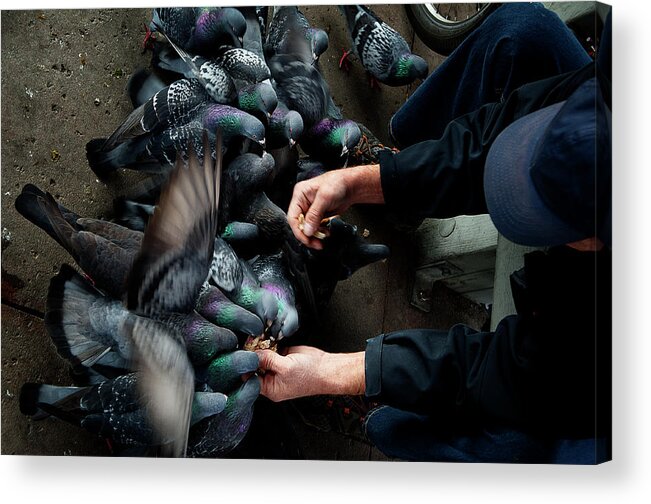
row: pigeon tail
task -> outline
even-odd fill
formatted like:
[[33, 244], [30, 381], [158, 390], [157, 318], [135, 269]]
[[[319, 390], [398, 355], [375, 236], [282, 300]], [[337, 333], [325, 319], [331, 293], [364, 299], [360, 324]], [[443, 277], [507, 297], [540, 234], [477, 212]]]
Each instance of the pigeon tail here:
[[166, 87], [166, 85], [160, 78], [143, 68], [136, 71], [129, 80], [127, 84], [127, 93], [134, 108], [137, 108], [146, 102], [158, 92]]
[[[21, 215], [44, 231], [61, 245], [63, 244], [47, 216], [47, 214], [38, 202], [38, 198], [45, 198], [45, 193], [35, 186], [31, 184], [27, 184], [23, 188], [22, 192], [17, 198], [15, 202], [15, 208]], [[68, 217], [68, 222], [72, 224], [76, 221], [77, 215], [64, 208], [59, 205], [59, 207]]]
[[86, 148], [87, 160], [92, 171], [99, 177], [104, 178], [119, 168], [126, 167], [137, 169], [139, 155], [149, 140], [148, 136], [144, 135], [136, 138], [129, 139], [110, 150], [103, 150], [107, 139], [93, 139], [87, 143]]
[[[104, 296], [86, 281], [70, 266], [63, 264], [58, 274], [53, 277], [50, 283], [46, 303], [45, 326], [60, 356], [72, 363], [76, 367], [90, 367], [111, 351], [111, 345], [101, 341], [101, 336], [97, 334], [97, 330], [90, 319], [89, 310]], [[121, 364], [126, 367], [125, 361]]]

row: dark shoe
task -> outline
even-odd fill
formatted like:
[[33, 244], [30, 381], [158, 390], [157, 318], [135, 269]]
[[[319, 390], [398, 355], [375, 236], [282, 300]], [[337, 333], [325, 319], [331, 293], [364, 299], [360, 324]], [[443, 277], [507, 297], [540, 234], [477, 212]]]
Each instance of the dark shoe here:
[[386, 146], [365, 126], [363, 124], [358, 122], [358, 125], [362, 134], [360, 141], [355, 148], [351, 150], [349, 157], [348, 166], [353, 166], [369, 164], [379, 164], [379, 153], [384, 150], [391, 152], [396, 150]]

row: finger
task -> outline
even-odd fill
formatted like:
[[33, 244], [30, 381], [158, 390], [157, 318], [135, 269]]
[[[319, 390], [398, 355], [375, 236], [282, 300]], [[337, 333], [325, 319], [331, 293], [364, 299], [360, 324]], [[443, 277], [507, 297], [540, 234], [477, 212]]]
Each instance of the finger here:
[[309, 237], [313, 236], [315, 232], [319, 227], [323, 218], [331, 203], [330, 198], [325, 198], [322, 191], [318, 191], [315, 196], [314, 200], [305, 214], [305, 221], [303, 229], [304, 234]]
[[282, 359], [283, 357], [270, 350], [256, 350], [256, 354], [258, 355], [259, 359], [259, 368], [266, 371], [277, 372], [281, 366]]

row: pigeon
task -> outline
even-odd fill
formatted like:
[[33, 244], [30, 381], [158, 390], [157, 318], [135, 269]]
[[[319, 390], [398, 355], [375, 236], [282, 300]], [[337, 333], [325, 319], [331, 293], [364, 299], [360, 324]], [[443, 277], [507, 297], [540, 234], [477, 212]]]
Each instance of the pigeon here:
[[246, 23], [243, 15], [236, 8], [207, 7], [209, 8], [178, 7], [174, 8], [154, 8], [150, 28], [151, 32], [160, 31], [177, 45], [190, 53], [206, 56], [213, 56], [219, 47], [226, 45], [238, 47], [242, 47], [242, 41], [246, 28]]
[[127, 198], [122, 197], [114, 199], [113, 206], [114, 215], [113, 220], [119, 224], [130, 229], [143, 232], [149, 219], [153, 214], [155, 206], [131, 200]]
[[[147, 446], [174, 441], [172, 439], [158, 438], [149, 421], [146, 409], [148, 400], [142, 397], [139, 384], [139, 374], [130, 373], [87, 387], [65, 387], [45, 384], [25, 383], [21, 389], [19, 399], [20, 411], [34, 420], [40, 420], [53, 416], [83, 428], [88, 431], [119, 444]], [[221, 392], [194, 392], [193, 397], [190, 426], [204, 419], [222, 412], [227, 405], [227, 397]]]
[[273, 87], [270, 83], [265, 81], [259, 83], [247, 85], [239, 89], [237, 102], [239, 109], [259, 119], [263, 124], [267, 124], [270, 120], [274, 111], [277, 107], [278, 101], [276, 93]]
[[212, 75], [221, 70], [226, 72], [232, 79], [249, 83], [255, 83], [264, 81], [270, 78], [270, 71], [264, 59], [253, 52], [243, 48], [233, 48], [225, 50], [216, 57], [212, 58], [205, 58], [201, 56], [192, 56], [169, 40], [173, 52], [167, 48], [159, 48], [152, 59], [152, 64], [155, 68], [182, 75], [187, 78], [194, 78], [210, 81]]
[[249, 311], [254, 313], [264, 322], [273, 321], [277, 312], [277, 304], [273, 295], [264, 292], [260, 288], [258, 279], [250, 270], [247, 263], [239, 258], [227, 242], [219, 237], [214, 239], [214, 252], [210, 270], [210, 279], [232, 302]]
[[239, 156], [232, 161], [225, 172], [224, 181], [224, 202], [221, 208], [228, 217], [225, 221], [236, 221], [252, 223], [258, 227], [260, 234], [268, 243], [284, 249], [287, 255], [291, 272], [299, 288], [299, 292], [313, 317], [317, 317], [316, 309], [304, 258], [305, 250], [295, 237], [287, 221], [287, 214], [269, 199], [264, 190], [265, 183], [273, 172], [274, 166], [273, 158], [267, 153], [260, 157], [254, 154], [248, 153]]
[[317, 68], [311, 64], [302, 60], [291, 54], [279, 54], [271, 57], [268, 61], [270, 71], [275, 83], [276, 91], [279, 101], [283, 102], [290, 110], [296, 110], [300, 115], [307, 130], [328, 114], [331, 99], [328, 85]]
[[[352, 49], [359, 58], [363, 66], [375, 80], [390, 86], [401, 86], [409, 84], [418, 78], [422, 79], [426, 77], [428, 72], [428, 65], [421, 57], [411, 53], [409, 46], [400, 34], [384, 22], [370, 8], [360, 5], [341, 5], [338, 9], [343, 13], [352, 42]], [[340, 67], [351, 52], [347, 51], [340, 62]]]
[[212, 103], [208, 103], [194, 109], [191, 114], [184, 116], [182, 124], [171, 126], [161, 132], [141, 135], [121, 141], [114, 147], [104, 139], [93, 139], [86, 145], [87, 157], [90, 167], [98, 177], [104, 178], [109, 174], [121, 167], [147, 171], [153, 169], [160, 172], [160, 166], [173, 164], [177, 152], [187, 153], [191, 145], [201, 155], [203, 155], [201, 140], [204, 131], [208, 132], [209, 140], [214, 141], [214, 132], [218, 129], [222, 132], [224, 144], [228, 144], [234, 138], [245, 137], [264, 146], [265, 140], [265, 129], [263, 124], [256, 118], [236, 108], [227, 105]]
[[125, 289], [125, 282], [138, 247], [138, 241], [142, 239], [142, 234], [114, 223], [92, 219], [83, 219], [58, 204], [51, 195], [30, 184], [25, 186], [15, 202], [16, 209], [26, 218], [44, 230], [70, 253], [75, 261], [98, 288], [115, 298], [120, 299]]
[[243, 334], [249, 336], [257, 336], [262, 334], [264, 330], [264, 326], [260, 317], [240, 306], [232, 301], [218, 288], [208, 284], [200, 294], [196, 306], [196, 311], [204, 318], [217, 326], [229, 329], [234, 332]]
[[203, 133], [203, 149], [205, 153], [202, 164], [191, 147], [186, 165], [179, 155], [143, 237], [142, 243], [129, 274], [125, 304], [128, 309], [141, 317], [125, 320], [125, 326], [134, 347], [135, 369], [141, 373], [142, 390], [151, 400], [148, 410], [153, 425], [160, 437], [174, 439], [165, 452], [174, 457], [186, 455], [194, 379], [194, 373], [182, 337], [154, 320], [144, 318], [176, 313], [192, 313], [201, 289], [209, 273], [214, 251], [214, 240], [216, 235], [222, 165], [222, 137], [218, 130], [215, 161], [209, 154], [208, 134]]
[[[76, 368], [80, 366], [90, 367], [109, 377], [118, 372], [129, 368], [129, 363], [133, 358], [133, 346], [124, 331], [124, 325], [127, 320], [134, 320], [137, 316], [126, 309], [121, 302], [102, 294], [72, 268], [64, 264], [50, 282], [46, 304], [45, 325], [59, 354]], [[234, 349], [238, 343], [236, 335], [229, 329], [215, 325], [194, 312], [186, 313], [163, 313], [155, 315], [155, 319], [178, 334], [183, 340], [188, 356], [193, 364], [204, 364], [219, 353]], [[112, 369], [114, 373], [106, 375]]]
[[289, 337], [297, 331], [299, 327], [299, 319], [298, 312], [295, 305], [295, 294], [294, 289], [289, 279], [289, 272], [285, 263], [285, 259], [282, 253], [278, 254], [258, 257], [252, 264], [252, 269], [259, 279], [262, 288], [274, 294], [278, 300], [278, 313], [271, 327], [271, 336], [275, 339], [279, 340], [285, 337]]
[[142, 68], [135, 71], [129, 79], [126, 89], [134, 110], [142, 105], [155, 95], [155, 94], [168, 86], [161, 78], [145, 69]]
[[249, 428], [253, 415], [254, 404], [260, 393], [260, 379], [256, 376], [252, 376], [236, 391], [229, 395], [225, 408], [221, 413], [205, 418], [193, 426], [190, 432], [187, 453], [189, 457], [218, 457], [226, 454], [233, 450], [244, 438]]
[[329, 40], [327, 33], [321, 29], [312, 27], [304, 16], [296, 6], [275, 6], [273, 16], [269, 28], [266, 43], [266, 50], [268, 54], [299, 54], [303, 60], [312, 64], [316, 62], [321, 54], [328, 48]]
[[387, 258], [391, 250], [385, 245], [368, 243], [358, 232], [357, 227], [346, 222], [336, 216], [329, 219], [324, 226], [327, 236], [323, 241], [323, 250], [311, 250], [308, 262], [308, 269], [313, 288], [316, 303], [322, 308], [326, 305], [330, 298], [338, 281], [347, 279], [360, 268], [377, 261]]
[[284, 103], [279, 102], [269, 119], [267, 133], [266, 146], [268, 150], [283, 148], [287, 146], [292, 148], [303, 133], [303, 120], [300, 114], [294, 110], [289, 110]]
[[327, 117], [320, 121], [311, 128], [305, 132], [301, 138], [300, 143], [302, 150], [312, 158], [318, 160], [325, 162], [330, 168], [341, 167], [346, 163], [349, 154], [359, 142], [361, 138], [361, 132], [356, 122], [348, 119], [342, 119], [338, 120]]
[[236, 390], [242, 385], [242, 375], [255, 372], [259, 366], [259, 360], [257, 354], [253, 352], [241, 350], [237, 350], [232, 352], [223, 353], [215, 357], [209, 364], [196, 369], [195, 376], [198, 381], [204, 383], [212, 392], [221, 392], [227, 395]]
[[310, 179], [321, 175], [327, 171], [325, 165], [320, 161], [308, 157], [304, 157], [306, 158], [299, 159], [297, 163], [297, 174], [296, 181], [298, 182]]

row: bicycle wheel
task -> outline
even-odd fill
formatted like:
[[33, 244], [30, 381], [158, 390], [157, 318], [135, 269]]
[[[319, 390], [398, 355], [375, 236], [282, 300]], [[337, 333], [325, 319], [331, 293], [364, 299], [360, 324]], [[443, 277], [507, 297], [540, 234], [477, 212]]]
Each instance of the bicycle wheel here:
[[413, 4], [405, 5], [407, 14], [416, 33], [427, 46], [439, 54], [448, 55], [493, 11], [501, 4], [497, 3], [454, 3], [430, 4]]

